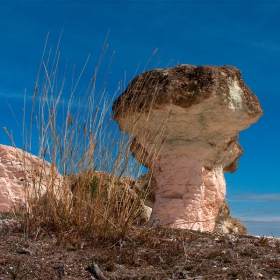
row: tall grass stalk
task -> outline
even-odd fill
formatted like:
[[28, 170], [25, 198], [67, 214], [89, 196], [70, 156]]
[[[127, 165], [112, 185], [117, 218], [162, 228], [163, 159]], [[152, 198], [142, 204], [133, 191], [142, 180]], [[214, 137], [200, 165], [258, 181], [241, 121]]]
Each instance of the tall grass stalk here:
[[[131, 155], [130, 149], [133, 149], [134, 142], [127, 134], [119, 132], [111, 117], [111, 111], [112, 103], [121, 90], [121, 82], [117, 86], [116, 90], [108, 95], [106, 85], [109, 72], [114, 54], [112, 54], [103, 83], [98, 91], [97, 86], [100, 67], [108, 49], [107, 41], [105, 41], [98, 64], [87, 87], [82, 89], [80, 84], [90, 57], [86, 58], [84, 65], [75, 79], [76, 65], [72, 67], [71, 85], [67, 82], [68, 68], [67, 62], [61, 73], [61, 58], [59, 50], [60, 36], [59, 41], [54, 53], [48, 48], [47, 37], [33, 94], [29, 125], [25, 124], [28, 114], [25, 106], [23, 123], [24, 141], [23, 146], [25, 151], [32, 152], [38, 148], [38, 156], [44, 164], [39, 166], [34, 163], [30, 169], [25, 162], [29, 160], [27, 156], [23, 158], [23, 170], [25, 174], [26, 192], [26, 207], [21, 211], [21, 215], [26, 234], [38, 236], [42, 232], [54, 231], [61, 236], [74, 236], [83, 234], [93, 236], [109, 236], [116, 233], [124, 233], [134, 224], [143, 222], [144, 201], [148, 193], [148, 189], [142, 190], [133, 182], [132, 178], [136, 178], [143, 172], [142, 167]], [[149, 135], [147, 139], [163, 137], [165, 119], [154, 135]], [[160, 147], [155, 147], [154, 157], [148, 160], [154, 161]], [[137, 119], [134, 124], [134, 130], [138, 129]], [[147, 134], [146, 129], [142, 129], [143, 137]], [[133, 108], [136, 104], [124, 104]], [[26, 107], [26, 97], [23, 101]], [[149, 115], [144, 112], [147, 116], [147, 123]], [[63, 175], [60, 178], [58, 172]]]

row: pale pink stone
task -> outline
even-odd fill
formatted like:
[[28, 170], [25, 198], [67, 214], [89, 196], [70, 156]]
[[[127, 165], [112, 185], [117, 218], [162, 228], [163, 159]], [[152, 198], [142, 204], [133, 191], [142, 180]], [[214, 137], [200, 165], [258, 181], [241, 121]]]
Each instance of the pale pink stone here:
[[56, 169], [52, 169], [50, 163], [49, 163], [19, 149], [4, 145], [0, 145], [0, 211], [10, 211], [17, 208], [21, 205], [27, 205], [27, 195], [31, 196], [35, 194], [35, 192], [42, 194], [44, 193], [47, 187], [50, 187], [52, 179], [55, 187], [57, 195], [59, 195], [59, 187], [62, 183], [63, 179]]
[[[188, 157], [179, 157], [164, 159], [161, 157], [155, 162], [153, 175], [156, 181], [156, 188], [155, 202], [150, 220], [151, 225], [161, 224], [176, 228], [190, 228], [195, 230], [212, 231], [215, 224], [209, 217], [216, 217], [225, 195], [225, 182], [222, 168], [221, 167], [211, 171], [207, 171], [203, 166], [203, 162], [198, 160], [192, 160], [188, 162]], [[169, 184], [170, 180], [174, 184]]]

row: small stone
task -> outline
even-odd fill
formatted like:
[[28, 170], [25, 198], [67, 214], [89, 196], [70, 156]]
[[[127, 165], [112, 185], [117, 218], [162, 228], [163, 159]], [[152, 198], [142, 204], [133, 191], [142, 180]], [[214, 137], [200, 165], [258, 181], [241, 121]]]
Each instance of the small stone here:
[[224, 267], [223, 266], [222, 271], [227, 271], [228, 269], [228, 267]]

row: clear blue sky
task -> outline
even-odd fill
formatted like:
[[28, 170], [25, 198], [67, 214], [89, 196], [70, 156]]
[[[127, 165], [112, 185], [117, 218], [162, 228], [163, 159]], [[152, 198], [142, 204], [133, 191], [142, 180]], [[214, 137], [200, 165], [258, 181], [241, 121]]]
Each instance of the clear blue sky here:
[[[240, 134], [240, 142], [244, 150], [244, 155], [240, 158], [238, 171], [233, 174], [226, 174], [227, 188], [227, 198], [231, 207], [232, 215], [241, 219], [249, 229], [249, 233], [271, 235], [270, 229], [276, 236], [280, 236], [280, 180], [279, 176], [280, 142], [280, 108], [280, 1], [274, 1], [0, 1], [0, 103], [1, 125], [13, 130], [16, 139], [19, 139], [19, 130], [10, 111], [7, 100], [12, 107], [16, 117], [20, 120], [25, 88], [28, 95], [32, 96], [46, 35], [50, 31], [50, 44], [56, 45], [61, 29], [64, 28], [61, 46], [61, 61], [69, 60], [69, 65], [75, 63], [77, 68], [81, 69], [88, 54], [92, 54], [88, 68], [93, 69], [97, 63], [107, 33], [110, 28], [108, 53], [116, 52], [111, 69], [108, 90], [113, 92], [118, 82], [123, 78], [126, 70], [128, 81], [133, 78], [137, 65], [141, 62], [138, 73], [142, 71], [154, 50], [158, 47], [158, 52], [147, 68], [152, 68], [159, 63], [160, 67], [172, 66], [180, 63], [196, 65], [232, 65], [240, 69], [246, 83], [258, 97], [265, 112], [259, 122]], [[11, 144], [8, 138], [1, 128], [0, 135], [0, 144]]]

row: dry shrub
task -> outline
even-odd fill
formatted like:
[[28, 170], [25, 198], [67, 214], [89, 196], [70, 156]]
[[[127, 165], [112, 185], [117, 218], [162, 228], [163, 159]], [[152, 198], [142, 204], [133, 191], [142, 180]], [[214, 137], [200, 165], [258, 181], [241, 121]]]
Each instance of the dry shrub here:
[[[79, 211], [85, 213], [84, 215], [90, 216], [89, 223], [83, 225], [82, 227], [90, 231], [94, 229], [95, 233], [99, 232], [104, 235], [107, 231], [116, 230], [121, 230], [121, 232], [125, 232], [132, 224], [141, 224], [146, 221], [144, 201], [145, 197], [137, 191], [134, 181], [127, 177], [125, 178], [119, 178], [112, 174], [99, 171], [87, 171], [78, 176], [71, 177], [71, 189], [73, 193], [73, 207]], [[81, 220], [80, 223], [83, 224], [86, 220]]]

